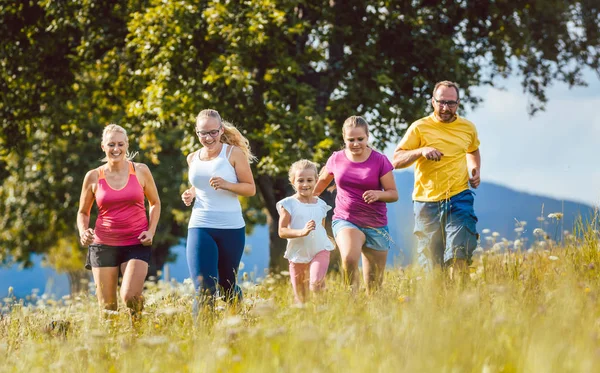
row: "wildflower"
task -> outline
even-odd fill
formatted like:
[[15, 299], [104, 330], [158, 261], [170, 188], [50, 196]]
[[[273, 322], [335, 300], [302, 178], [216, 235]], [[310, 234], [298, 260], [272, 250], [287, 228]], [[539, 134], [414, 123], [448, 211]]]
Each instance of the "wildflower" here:
[[244, 262], [240, 261], [238, 269], [241, 270], [243, 270], [245, 266]]
[[493, 232], [492, 235], [492, 237], [498, 237], [501, 235], [497, 232]]
[[244, 254], [246, 255], [250, 255], [252, 252], [252, 247], [250, 245], [246, 245], [244, 248]]
[[548, 216], [549, 219], [554, 219], [559, 220], [563, 218], [563, 213], [558, 213], [558, 212], [556, 213], [550, 213]]
[[172, 307], [167, 307], [163, 309], [157, 311], [157, 314], [159, 314], [167, 316], [171, 316], [184, 312], [184, 309], [180, 308]]
[[270, 315], [271, 314], [276, 310], [272, 301], [262, 301], [264, 302], [257, 303], [254, 308], [250, 311], [250, 314], [255, 317], [266, 316]]
[[538, 217], [535, 219], [540, 222], [542, 222], [546, 219], [542, 216]]
[[234, 327], [240, 325], [243, 321], [242, 317], [237, 315], [223, 319], [221, 322], [221, 326], [229, 328]]
[[91, 331], [89, 334], [92, 338], [101, 339], [107, 337], [107, 334], [103, 332], [98, 330], [93, 330], [95, 331]]
[[555, 261], [559, 259], [557, 256], [552, 255], [547, 258], [551, 260], [551, 261]]
[[482, 233], [484, 234], [488, 234], [492, 231], [490, 229], [486, 228], [482, 230]]
[[290, 275], [289, 271], [281, 271], [281, 273], [280, 271], [281, 275], [285, 276], [289, 276]]
[[545, 231], [543, 229], [539, 228], [535, 228], [533, 232], [534, 235], [537, 236], [543, 236], [545, 235]]
[[162, 345], [167, 343], [169, 339], [165, 336], [150, 336], [148, 337], [140, 338], [139, 340], [140, 344], [144, 345], [148, 347], [154, 347]]
[[588, 287], [587, 286], [584, 290], [585, 293], [587, 294], [591, 292], [591, 289]]
[[255, 285], [252, 282], [248, 281], [243, 281], [241, 285], [242, 288], [247, 290], [248, 289], [252, 288]]
[[216, 350], [216, 354], [217, 358], [222, 358], [226, 357], [229, 353], [229, 349], [226, 347], [220, 347]]
[[522, 233], [524, 230], [524, 228], [522, 227], [518, 227], [513, 230], [518, 233]]

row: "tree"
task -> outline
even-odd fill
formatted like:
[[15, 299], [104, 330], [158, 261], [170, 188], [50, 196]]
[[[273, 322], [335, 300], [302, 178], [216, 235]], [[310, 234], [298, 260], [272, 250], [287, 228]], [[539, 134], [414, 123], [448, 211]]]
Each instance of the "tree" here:
[[[581, 71], [588, 68], [600, 73], [599, 3], [592, 1], [457, 1], [293, 0], [218, 1], [122, 1], [109, 5], [88, 0], [80, 3], [54, 2], [35, 8], [43, 14], [35, 22], [25, 17], [24, 7], [3, 7], [2, 40], [36, 40], [25, 49], [3, 45], [2, 78], [20, 76], [14, 56], [21, 62], [39, 54], [44, 32], [30, 34], [31, 22], [44, 31], [54, 24], [53, 49], [43, 48], [51, 57], [64, 62], [66, 73], [37, 62], [34, 75], [1, 85], [5, 94], [19, 86], [20, 95], [11, 96], [0, 109], [3, 114], [19, 109], [22, 115], [3, 122], [2, 141], [20, 151], [35, 133], [21, 130], [21, 123], [42, 124], [39, 136], [62, 136], [67, 130], [80, 135], [83, 142], [88, 131], [111, 119], [125, 125], [135, 136], [144, 157], [155, 165], [161, 196], [168, 203], [160, 222], [164, 237], [182, 236], [187, 213], [178, 202], [185, 181], [184, 154], [194, 149], [193, 118], [202, 108], [214, 108], [244, 131], [260, 161], [253, 166], [260, 196], [244, 202], [251, 217], [261, 220], [260, 208], [264, 206], [270, 225], [271, 269], [281, 269], [285, 242], [277, 237], [275, 202], [290, 193], [285, 170], [297, 158], [309, 158], [323, 164], [333, 149], [340, 148], [342, 120], [355, 113], [369, 118], [375, 145], [380, 148], [401, 136], [410, 122], [426, 113], [434, 83], [444, 79], [454, 80], [462, 86], [461, 99], [468, 106], [476, 106], [480, 99], [472, 94], [471, 87], [497, 84], [497, 79], [519, 74], [524, 90], [530, 94], [529, 111], [533, 114], [546, 104], [545, 90], [555, 81], [582, 86]], [[2, 193], [3, 211], [18, 219], [0, 226], [18, 232], [23, 230], [24, 217], [15, 206], [40, 219], [40, 226], [48, 223], [47, 213], [33, 212], [9, 196], [23, 186], [23, 175], [13, 165], [5, 175]], [[57, 195], [48, 182], [41, 180], [44, 200]], [[40, 74], [47, 88], [43, 90], [34, 78]], [[38, 108], [39, 100], [49, 101], [42, 113]], [[17, 136], [6, 136], [8, 130], [14, 130], [18, 123]], [[10, 163], [10, 154], [4, 154], [1, 162]], [[20, 251], [29, 251], [21, 238]], [[64, 216], [55, 222], [70, 221]], [[56, 123], [70, 123], [66, 128]]]

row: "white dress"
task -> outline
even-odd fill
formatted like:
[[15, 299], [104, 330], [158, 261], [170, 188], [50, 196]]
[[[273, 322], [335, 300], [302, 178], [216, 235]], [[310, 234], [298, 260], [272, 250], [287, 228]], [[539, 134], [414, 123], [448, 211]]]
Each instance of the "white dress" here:
[[303, 229], [308, 221], [314, 220], [316, 224], [316, 229], [304, 237], [294, 238], [288, 239], [286, 251], [284, 257], [294, 263], [309, 263], [315, 256], [319, 252], [325, 250], [332, 251], [334, 247], [327, 234], [322, 222], [328, 211], [332, 208], [319, 198], [315, 204], [304, 203], [293, 197], [287, 197], [277, 203], [277, 210], [285, 209], [292, 217], [288, 228], [295, 229]]

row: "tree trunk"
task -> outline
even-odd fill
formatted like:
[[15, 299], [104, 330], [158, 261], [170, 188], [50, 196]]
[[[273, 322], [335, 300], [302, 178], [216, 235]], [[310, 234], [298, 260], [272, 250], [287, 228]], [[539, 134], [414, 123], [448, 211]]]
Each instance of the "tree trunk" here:
[[70, 285], [70, 295], [74, 296], [81, 293], [87, 293], [89, 288], [89, 282], [90, 278], [88, 270], [82, 269], [84, 270], [78, 270], [68, 271], [67, 273]]

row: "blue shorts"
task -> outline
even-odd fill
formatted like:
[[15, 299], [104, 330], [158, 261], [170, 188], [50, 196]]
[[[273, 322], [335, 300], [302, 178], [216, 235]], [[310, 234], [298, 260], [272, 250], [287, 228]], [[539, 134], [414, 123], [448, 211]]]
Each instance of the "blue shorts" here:
[[466, 190], [448, 199], [436, 202], [424, 202], [414, 201], [414, 212], [415, 222], [414, 233], [418, 242], [418, 260], [421, 265], [427, 267], [434, 265], [443, 265], [455, 259], [465, 259], [470, 263], [473, 251], [476, 249], [479, 236], [476, 229], [477, 218], [474, 212], [474, 193], [470, 190]]
[[367, 228], [358, 226], [348, 221], [339, 219], [341, 220], [333, 220], [332, 225], [332, 230], [335, 238], [341, 230], [348, 228], [352, 228], [360, 230], [364, 234], [366, 239], [364, 245], [364, 247], [379, 251], [387, 251], [391, 248], [391, 244], [393, 241], [389, 233], [388, 226], [373, 228], [371, 227]]

